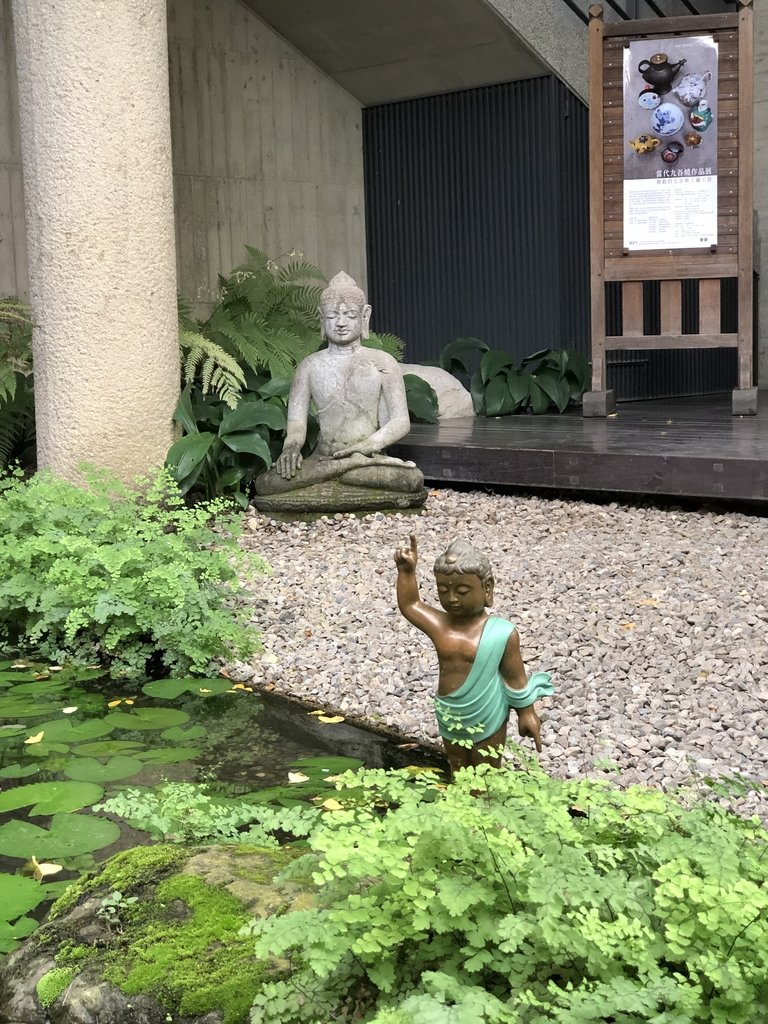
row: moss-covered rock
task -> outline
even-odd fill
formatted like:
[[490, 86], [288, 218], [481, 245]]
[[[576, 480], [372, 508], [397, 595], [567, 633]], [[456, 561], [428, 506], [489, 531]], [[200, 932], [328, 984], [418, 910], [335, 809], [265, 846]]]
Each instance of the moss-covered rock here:
[[[55, 904], [46, 923], [0, 967], [0, 1021], [23, 1021], [27, 1024], [85, 1024], [99, 1019], [116, 1024], [163, 1024], [171, 1017], [175, 1023], [245, 1024], [254, 997], [267, 977], [274, 977], [279, 967], [256, 960], [252, 939], [237, 934], [253, 916], [264, 916], [314, 904], [310, 884], [274, 881], [278, 871], [303, 851], [289, 848], [262, 850], [239, 845], [192, 848], [173, 846], [140, 847], [114, 856], [97, 872], [74, 883]], [[103, 914], [102, 899], [117, 892], [123, 895], [109, 915]]]

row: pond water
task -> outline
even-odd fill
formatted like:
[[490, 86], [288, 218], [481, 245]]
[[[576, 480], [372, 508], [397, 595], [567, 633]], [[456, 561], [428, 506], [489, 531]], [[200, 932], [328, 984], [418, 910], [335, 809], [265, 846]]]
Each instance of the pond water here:
[[[149, 833], [132, 828], [125, 820], [92, 809], [128, 789], [158, 790], [170, 782], [202, 783], [210, 795], [288, 805], [296, 800], [317, 801], [334, 790], [325, 780], [350, 767], [446, 766], [438, 751], [398, 742], [284, 699], [255, 693], [250, 687], [221, 678], [152, 681], [117, 687], [99, 668], [76, 669], [10, 660], [0, 663], [0, 909], [0, 954], [29, 932], [67, 882], [119, 850], [151, 842]], [[57, 872], [40, 870], [37, 865], [56, 862]]]

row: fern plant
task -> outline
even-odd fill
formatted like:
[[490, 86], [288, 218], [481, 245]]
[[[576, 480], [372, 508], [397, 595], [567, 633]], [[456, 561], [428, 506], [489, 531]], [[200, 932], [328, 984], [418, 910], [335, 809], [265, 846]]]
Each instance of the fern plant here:
[[[293, 250], [273, 260], [255, 247], [246, 246], [248, 260], [233, 269], [227, 277], [219, 276], [220, 300], [206, 321], [195, 323], [184, 306], [180, 307], [183, 382], [198, 385], [203, 395], [212, 393], [233, 409], [253, 375], [272, 377], [290, 377], [299, 361], [320, 346], [317, 310], [324, 281], [321, 271]], [[285, 257], [297, 257], [294, 261], [280, 266], [279, 261]]]
[[15, 298], [0, 299], [0, 469], [4, 468], [12, 459], [17, 458], [28, 465], [34, 458], [35, 427], [34, 412], [34, 397], [32, 371], [32, 322], [28, 307]]

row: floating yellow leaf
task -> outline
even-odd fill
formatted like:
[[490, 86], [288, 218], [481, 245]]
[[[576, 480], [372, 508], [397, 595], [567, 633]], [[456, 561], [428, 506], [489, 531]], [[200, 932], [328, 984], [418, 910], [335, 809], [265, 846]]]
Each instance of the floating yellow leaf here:
[[41, 882], [48, 877], [56, 874], [63, 870], [63, 866], [58, 864], [50, 863], [39, 863], [33, 855], [26, 866], [32, 868], [33, 876], [37, 881]]
[[135, 702], [134, 698], [126, 698], [124, 702], [127, 705], [133, 705]]
[[20, 662], [16, 662], [11, 665], [12, 670], [13, 669], [25, 669], [28, 667], [26, 663]]
[[199, 688], [199, 693], [203, 694], [207, 694], [211, 692], [211, 690], [206, 688]]
[[321, 716], [325, 714], [326, 713], [322, 710], [315, 710], [308, 713], [311, 716]]
[[327, 810], [335, 811], [342, 810], [343, 806], [336, 799], [330, 798], [321, 803], [321, 807]]
[[57, 672], [62, 671], [62, 666], [50, 666], [49, 671], [52, 672]]
[[328, 783], [335, 783], [341, 776], [337, 774], [338, 775], [331, 775], [324, 777], [324, 781]]
[[408, 742], [402, 743], [397, 745], [397, 749], [407, 750], [414, 749], [418, 748], [419, 744], [415, 742]]
[[234, 684], [233, 685], [233, 689], [236, 690], [243, 690], [247, 687], [242, 683], [236, 683]]
[[122, 703], [122, 699], [114, 699], [116, 700], [109, 701], [107, 705], [109, 709], [110, 708], [114, 708], [118, 706]]
[[78, 710], [78, 706], [70, 706], [62, 709], [62, 713], [67, 714], [72, 714]]
[[44, 731], [40, 731], [40, 732], [34, 735], [29, 737], [24, 740], [24, 744], [31, 745], [36, 744], [41, 742], [44, 736]]
[[33, 676], [35, 681], [41, 681], [46, 680], [50, 678], [50, 674], [47, 670], [43, 672], [37, 673]]
[[337, 715], [336, 716], [318, 715], [318, 721], [327, 724], [337, 724], [345, 721], [345, 717]]
[[309, 781], [309, 777], [299, 772], [288, 772], [288, 781], [293, 784], [298, 783], [303, 783]]

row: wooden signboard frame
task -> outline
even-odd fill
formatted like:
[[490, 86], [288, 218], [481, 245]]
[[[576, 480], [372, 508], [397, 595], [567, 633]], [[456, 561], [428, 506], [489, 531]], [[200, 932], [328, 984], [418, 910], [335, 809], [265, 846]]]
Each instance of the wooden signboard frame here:
[[[589, 39], [591, 300], [593, 389], [584, 396], [584, 416], [606, 416], [615, 409], [615, 393], [606, 387], [606, 353], [613, 350], [697, 349], [728, 346], [738, 350], [738, 379], [731, 408], [734, 414], [754, 414], [757, 410], [757, 390], [754, 384], [753, 351], [753, 102], [753, 0], [741, 0], [735, 13], [604, 23], [602, 5], [590, 6]], [[623, 229], [624, 133], [623, 49], [633, 41], [711, 34], [718, 46], [717, 113], [717, 244], [706, 249], [625, 250]], [[721, 326], [721, 281], [737, 278], [738, 321], [736, 333], [723, 333]], [[659, 281], [660, 334], [644, 333], [644, 282]], [[618, 281], [621, 291], [622, 333], [606, 337], [606, 283]], [[683, 334], [682, 294], [684, 280], [698, 282], [698, 331]]]

